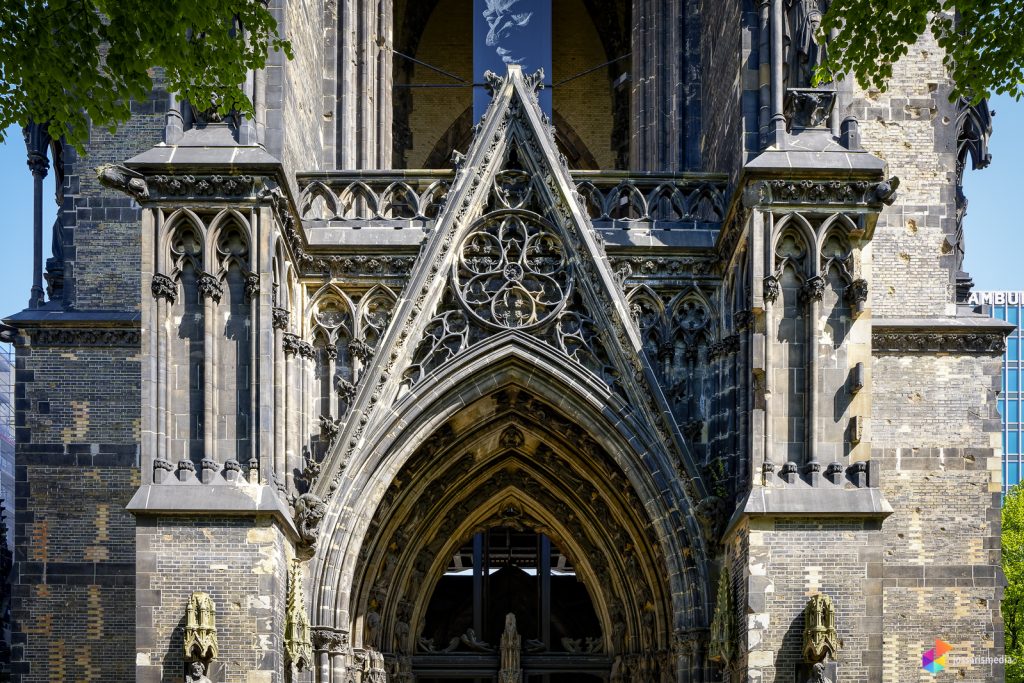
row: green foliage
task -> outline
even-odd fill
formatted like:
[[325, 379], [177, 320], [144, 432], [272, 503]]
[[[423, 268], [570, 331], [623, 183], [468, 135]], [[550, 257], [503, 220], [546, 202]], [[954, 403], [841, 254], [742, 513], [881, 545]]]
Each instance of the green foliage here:
[[264, 68], [269, 50], [282, 51], [291, 59], [291, 45], [277, 34], [277, 22], [262, 0], [10, 0], [0, 3], [0, 132], [13, 124], [25, 125], [29, 120], [47, 123], [52, 138], [63, 136], [80, 151], [88, 138], [89, 124], [114, 128], [131, 117], [131, 100], [146, 100], [152, 89], [154, 68], [163, 69], [164, 86], [204, 111], [214, 106], [223, 114], [233, 109], [251, 114], [252, 106], [242, 89], [248, 70]]
[[1006, 680], [1017, 682], [1024, 681], [1024, 485], [1018, 484], [1010, 489], [1005, 497], [1001, 518], [1002, 567], [1008, 583], [1001, 606], [1005, 627], [1005, 649], [1008, 660], [1013, 659], [1006, 667]]
[[818, 71], [818, 80], [831, 81], [831, 77], [852, 74], [862, 87], [884, 90], [895, 62], [904, 55], [920, 35], [930, 30], [945, 52], [944, 62], [956, 85], [951, 100], [961, 96], [974, 103], [994, 93], [1007, 94], [1019, 99], [1024, 92], [1024, 17], [1019, 0], [832, 0], [822, 24], [823, 32], [838, 31], [837, 37], [830, 42], [828, 58]]

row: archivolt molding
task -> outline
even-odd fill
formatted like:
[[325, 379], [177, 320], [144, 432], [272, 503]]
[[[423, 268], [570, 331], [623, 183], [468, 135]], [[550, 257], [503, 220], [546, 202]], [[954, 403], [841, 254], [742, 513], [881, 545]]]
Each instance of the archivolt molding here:
[[[502, 354], [496, 358], [494, 349], [482, 348], [466, 367], [460, 368], [460, 379], [444, 375], [433, 377], [421, 391], [435, 400], [429, 403], [411, 396], [391, 423], [380, 426], [386, 437], [374, 451], [387, 454], [389, 459], [346, 470], [345, 491], [361, 491], [364, 495], [351, 498], [344, 510], [345, 527], [339, 526], [342, 508], [333, 500], [324, 527], [328, 536], [317, 556], [318, 622], [346, 628], [352, 577], [349, 571], [367, 536], [368, 525], [384, 493], [379, 482], [390, 482], [419, 445], [430, 440], [444, 442], [441, 426], [454, 417], [467, 405], [489, 395], [495, 388], [529, 386], [535, 396], [545, 396], [544, 402], [525, 401], [515, 409], [563, 435], [561, 439], [585, 449], [590, 442], [603, 444], [644, 506], [666, 558], [677, 621], [702, 623], [704, 567], [687, 564], [703, 556], [700, 536], [679, 488], [678, 475], [652, 477], [652, 473], [673, 471], [673, 465], [660, 460], [647, 447], [642, 436], [624, 430], [618, 415], [618, 401], [610, 401], [606, 390], [601, 394], [601, 385], [578, 373], [574, 376], [536, 361], [552, 354], [535, 341], [527, 348], [521, 339], [522, 351], [515, 351], [518, 345], [502, 344]], [[577, 425], [587, 424], [586, 433]], [[578, 423], [565, 417], [571, 414]]]
[[414, 638], [435, 584], [453, 552], [474, 533], [495, 525], [524, 526], [548, 534], [577, 564], [604, 624], [605, 651], [615, 654], [668, 647], [673, 620], [666, 559], [653, 526], [641, 517], [643, 506], [630, 483], [595, 440], [583, 434], [549, 406], [521, 390], [512, 389], [481, 400], [483, 411], [492, 415], [483, 427], [470, 427], [457, 435], [451, 424], [467, 420], [457, 416], [443, 425], [418, 449], [391, 483], [366, 531], [354, 572], [359, 590], [350, 609], [358, 616], [376, 610], [382, 625], [382, 642], [386, 650], [403, 610], [411, 613]]

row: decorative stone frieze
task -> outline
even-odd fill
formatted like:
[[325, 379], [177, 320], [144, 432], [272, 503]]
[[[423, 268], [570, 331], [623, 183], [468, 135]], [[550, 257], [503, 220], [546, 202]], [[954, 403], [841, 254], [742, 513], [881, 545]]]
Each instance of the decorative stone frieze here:
[[267, 185], [270, 179], [260, 176], [243, 175], [201, 174], [184, 174], [180, 175], [153, 175], [146, 178], [150, 200], [170, 198], [208, 199], [218, 197], [240, 198], [253, 197]]
[[109, 328], [92, 329], [70, 328], [45, 328], [31, 330], [30, 335], [33, 346], [42, 347], [55, 347], [59, 346], [76, 347], [139, 347], [141, 343], [141, 332], [137, 329]]
[[895, 331], [876, 327], [873, 331], [872, 338], [873, 352], [878, 353], [929, 353], [997, 355], [1004, 353], [1006, 346], [1004, 331], [983, 332], [979, 331], [956, 331], [952, 330], [936, 331]]

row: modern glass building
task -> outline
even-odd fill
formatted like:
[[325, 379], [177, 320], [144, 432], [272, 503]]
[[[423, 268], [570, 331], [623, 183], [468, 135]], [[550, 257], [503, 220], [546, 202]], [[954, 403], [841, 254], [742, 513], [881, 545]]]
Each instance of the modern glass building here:
[[1022, 368], [1022, 347], [1021, 322], [1024, 318], [1024, 291], [976, 291], [971, 293], [968, 302], [972, 305], [985, 305], [989, 307], [992, 317], [1019, 326], [1007, 338], [1002, 377], [1002, 392], [998, 401], [999, 411], [1002, 417], [1003, 437], [1003, 491], [1020, 482], [1024, 471], [1022, 464], [1022, 447], [1024, 443], [1022, 436], [1022, 411], [1024, 407], [1024, 383], [1021, 376]]

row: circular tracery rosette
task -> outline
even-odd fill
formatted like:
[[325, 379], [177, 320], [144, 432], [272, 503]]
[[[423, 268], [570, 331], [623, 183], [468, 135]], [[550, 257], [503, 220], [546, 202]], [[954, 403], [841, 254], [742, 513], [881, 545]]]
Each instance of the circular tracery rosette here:
[[551, 320], [563, 307], [572, 289], [572, 275], [562, 241], [551, 224], [535, 213], [518, 210], [501, 210], [480, 218], [462, 241], [453, 270], [453, 279], [459, 299], [471, 316], [486, 326], [502, 329], [525, 329], [541, 325]]

